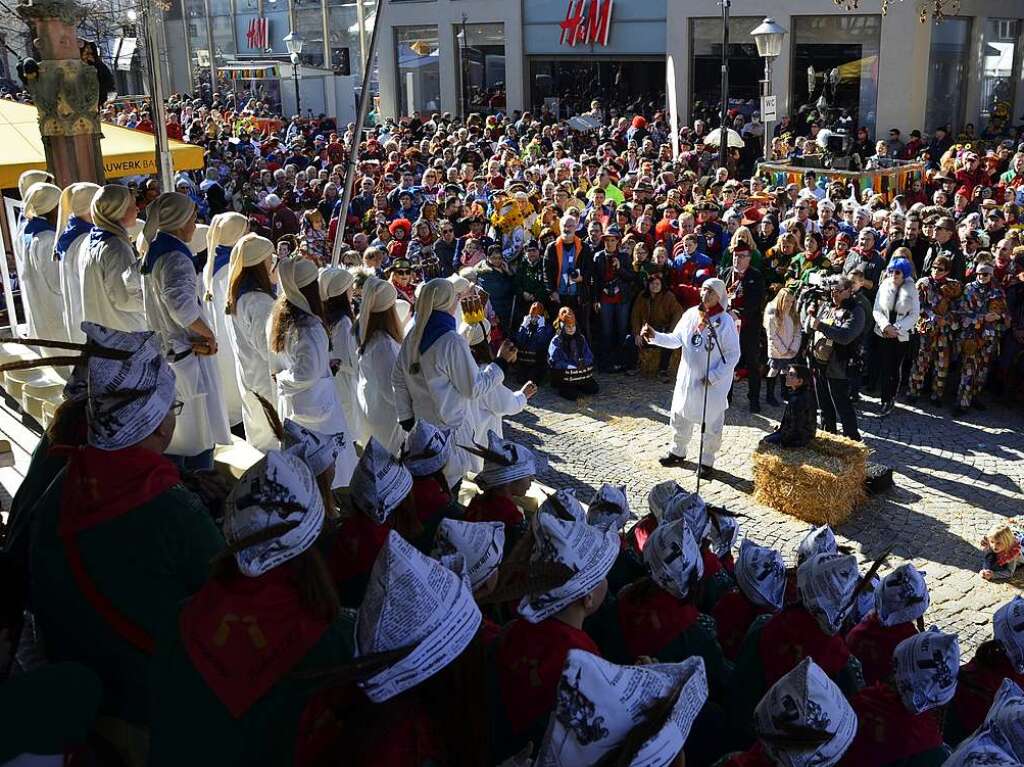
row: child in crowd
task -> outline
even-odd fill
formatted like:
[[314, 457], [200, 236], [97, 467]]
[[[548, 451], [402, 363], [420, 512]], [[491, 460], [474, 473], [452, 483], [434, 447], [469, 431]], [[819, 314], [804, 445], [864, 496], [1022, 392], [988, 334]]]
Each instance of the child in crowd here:
[[1024, 553], [1022, 553], [1022, 544], [1024, 544], [1024, 536], [1014, 532], [1008, 524], [997, 524], [981, 540], [980, 544], [984, 554], [984, 568], [980, 571], [980, 575], [984, 580], [999, 581], [1004, 581], [1012, 579], [1019, 568], [1024, 567]]
[[817, 407], [814, 393], [811, 384], [811, 373], [805, 365], [790, 365], [786, 372], [785, 383], [790, 392], [779, 427], [772, 433], [762, 438], [761, 443], [765, 445], [778, 445], [785, 448], [805, 447], [815, 438], [817, 425]]

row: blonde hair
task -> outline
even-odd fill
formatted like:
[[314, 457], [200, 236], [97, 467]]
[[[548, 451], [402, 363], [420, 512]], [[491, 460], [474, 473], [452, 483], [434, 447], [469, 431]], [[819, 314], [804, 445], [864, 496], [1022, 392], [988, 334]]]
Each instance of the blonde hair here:
[[736, 242], [743, 241], [750, 247], [751, 251], [757, 250], [757, 246], [749, 227], [740, 225], [732, 235], [731, 246], [734, 250]]
[[785, 316], [789, 316], [793, 322], [795, 327], [799, 325], [799, 316], [797, 310], [796, 300], [792, 293], [783, 287], [771, 300], [768, 305], [774, 310], [771, 320], [771, 325], [773, 332], [778, 330]]
[[991, 543], [998, 543], [1004, 548], [1009, 548], [1016, 544], [1016, 538], [1009, 525], [998, 523], [987, 532], [986, 539]]

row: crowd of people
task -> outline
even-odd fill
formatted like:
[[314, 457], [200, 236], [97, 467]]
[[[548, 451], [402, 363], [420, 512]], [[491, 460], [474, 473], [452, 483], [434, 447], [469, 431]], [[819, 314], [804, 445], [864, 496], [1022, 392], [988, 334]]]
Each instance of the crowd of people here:
[[[564, 488], [525, 514], [523, 498], [545, 463], [540, 453], [504, 437], [502, 425], [546, 383], [571, 400], [643, 375], [675, 381], [666, 467], [681, 466], [694, 434], [701, 434], [700, 474], [710, 479], [736, 381], [752, 412], [789, 400], [775, 443], [805, 443], [818, 426], [860, 440], [855, 406], [864, 392], [878, 391], [880, 415], [892, 413], [902, 387], [908, 401], [982, 408], [987, 390], [1012, 394], [1024, 351], [1024, 146], [946, 146], [912, 188], [888, 198], [828, 184], [811, 171], [787, 186], [709, 166], [702, 125], [686, 130], [676, 157], [662, 115], [615, 117], [598, 130], [577, 132], [550, 116], [410, 116], [365, 130], [295, 119], [268, 137], [264, 104], [170, 99], [171, 120], [207, 153], [202, 179], [179, 173], [174, 192], [153, 183], [55, 186], [45, 171], [26, 171], [19, 184], [24, 206], [14, 252], [29, 340], [45, 363], [70, 372], [64, 401], [39, 444], [4, 529], [0, 709], [11, 726], [0, 762], [28, 753], [114, 764], [509, 765], [915, 765], [1024, 764], [1024, 597], [1006, 603], [993, 614], [991, 637], [962, 665], [957, 636], [924, 624], [930, 601], [924, 575], [907, 562], [863, 571], [826, 526], [809, 531], [788, 568], [781, 553], [740, 535], [738, 517], [667, 481], [649, 489], [649, 513], [637, 520], [621, 487], [603, 485], [586, 506]], [[211, 471], [214, 448], [241, 436], [263, 456], [232, 484]], [[984, 541], [997, 580], [1020, 561], [1020, 540], [997, 533]], [[361, 147], [352, 200], [343, 210], [338, 188], [352, 141]], [[114, 119], [143, 123], [142, 108], [122, 104]]]

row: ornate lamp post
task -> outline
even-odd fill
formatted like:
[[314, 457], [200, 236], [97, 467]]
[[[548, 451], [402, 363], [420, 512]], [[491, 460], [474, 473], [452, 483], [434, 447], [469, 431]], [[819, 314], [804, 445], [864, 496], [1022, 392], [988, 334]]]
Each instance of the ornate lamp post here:
[[[752, 30], [751, 35], [755, 41], [759, 55], [765, 60], [765, 71], [762, 89], [762, 97], [769, 97], [771, 93], [771, 61], [781, 53], [783, 39], [786, 30], [776, 23], [773, 18], [767, 17], [759, 26]], [[762, 103], [762, 120], [764, 132], [764, 161], [770, 161], [771, 131], [771, 121], [766, 118], [763, 98]]]
[[304, 43], [304, 39], [293, 30], [283, 38], [290, 56], [293, 68], [293, 76], [296, 98], [296, 112], [301, 119], [301, 98], [299, 90], [299, 70], [301, 53]]

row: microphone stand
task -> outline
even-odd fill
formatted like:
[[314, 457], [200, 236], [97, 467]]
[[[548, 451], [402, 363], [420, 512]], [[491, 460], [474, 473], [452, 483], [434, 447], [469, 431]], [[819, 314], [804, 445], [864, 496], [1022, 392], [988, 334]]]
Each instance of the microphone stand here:
[[[704, 439], [706, 430], [706, 412], [709, 383], [710, 363], [712, 350], [717, 346], [723, 365], [726, 361], [714, 327], [710, 319], [705, 317], [705, 321], [709, 334], [705, 343], [706, 353], [706, 366], [703, 384], [704, 389], [698, 459], [697, 464], [697, 479], [695, 492], [699, 495], [700, 486]], [[701, 311], [702, 317], [706, 313]]]

